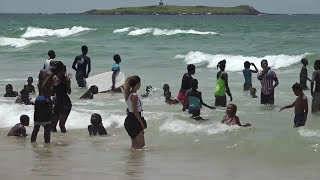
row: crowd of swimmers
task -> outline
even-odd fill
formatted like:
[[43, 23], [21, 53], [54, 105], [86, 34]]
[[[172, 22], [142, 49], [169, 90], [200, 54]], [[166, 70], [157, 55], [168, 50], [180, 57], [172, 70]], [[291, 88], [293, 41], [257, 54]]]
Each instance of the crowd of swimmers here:
[[[72, 104], [69, 95], [71, 92], [71, 74], [67, 74], [66, 67], [62, 62], [54, 60], [56, 56], [54, 51], [50, 50], [48, 53], [49, 58], [45, 62], [43, 68], [39, 73], [38, 87], [39, 93], [34, 102], [30, 101], [29, 93], [34, 94], [35, 90], [32, 77], [27, 78], [27, 82], [16, 101], [16, 103], [30, 105], [34, 105], [34, 127], [31, 137], [31, 142], [35, 142], [41, 125], [44, 127], [44, 139], [46, 143], [50, 143], [51, 132], [57, 132], [56, 127], [58, 123], [62, 134], [67, 132], [65, 125], [72, 108]], [[233, 99], [228, 81], [228, 75], [225, 69], [227, 64], [227, 60], [222, 60], [217, 65], [218, 71], [216, 76], [215, 103], [215, 107], [206, 104], [203, 100], [202, 93], [198, 89], [198, 80], [192, 77], [196, 71], [195, 65], [191, 64], [187, 65], [187, 72], [183, 75], [179, 92], [177, 98], [173, 98], [168, 84], [163, 84], [163, 91], [164, 101], [168, 104], [182, 104], [182, 111], [187, 110], [193, 119], [201, 121], [204, 120], [200, 114], [202, 106], [212, 109], [219, 107], [227, 107], [226, 114], [221, 122], [228, 125], [236, 125], [246, 127], [251, 126], [251, 123], [241, 124], [238, 116], [236, 116], [237, 108], [235, 104], [227, 104], [227, 94], [232, 102]], [[116, 75], [120, 70], [121, 57], [115, 54], [113, 58], [115, 63], [111, 69], [113, 72], [111, 90], [115, 92], [124, 92], [125, 101], [127, 105], [127, 116], [124, 122], [124, 126], [132, 141], [131, 148], [143, 148], [145, 144], [144, 135], [144, 130], [148, 127], [143, 115], [143, 105], [137, 93], [141, 86], [141, 80], [139, 76], [134, 76], [128, 77], [124, 85], [124, 89], [115, 86]], [[308, 76], [307, 68], [308, 60], [304, 58], [300, 61], [303, 65], [300, 75], [300, 83], [296, 83], [291, 87], [297, 98], [292, 104], [282, 107], [280, 111], [289, 108], [295, 107], [294, 127], [304, 126], [306, 122], [308, 113], [308, 99], [302, 90], [308, 90], [307, 81], [311, 81], [312, 108], [312, 112], [316, 112], [320, 111], [320, 60], [316, 60], [314, 64], [314, 71], [311, 80]], [[280, 84], [276, 74], [268, 64], [267, 60], [263, 59], [261, 62], [262, 71], [259, 71], [254, 63], [244, 62], [243, 76], [245, 81], [243, 85], [243, 91], [249, 91], [252, 98], [257, 98], [256, 89], [252, 85], [252, 73], [257, 73], [257, 78], [261, 84], [260, 103], [266, 105], [273, 105], [275, 88]], [[91, 59], [87, 56], [88, 50], [88, 46], [81, 46], [82, 54], [76, 57], [71, 67], [76, 71], [76, 80], [79, 87], [86, 87], [86, 78], [88, 78], [91, 70]], [[101, 115], [94, 113], [91, 117], [91, 125], [88, 126], [88, 131], [90, 136], [99, 135], [107, 135], [107, 132], [103, 126]], [[29, 126], [29, 117], [23, 114], [20, 118], [20, 122], [13, 127], [8, 134], [8, 136], [27, 136], [25, 126]], [[98, 94], [98, 87], [93, 85], [79, 98], [92, 99], [94, 94]], [[5, 97], [17, 97], [18, 93], [14, 91], [12, 85], [8, 84], [6, 87], [6, 92]], [[152, 90], [152, 86], [146, 86], [146, 93], [141, 97], [148, 97]]]

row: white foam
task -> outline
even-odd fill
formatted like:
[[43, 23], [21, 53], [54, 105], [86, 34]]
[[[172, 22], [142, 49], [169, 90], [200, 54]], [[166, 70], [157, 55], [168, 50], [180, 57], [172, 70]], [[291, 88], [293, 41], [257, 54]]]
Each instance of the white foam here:
[[10, 46], [18, 48], [24, 47], [32, 44], [44, 42], [46, 41], [40, 40], [28, 40], [24, 38], [14, 38], [0, 37], [0, 46]]
[[263, 57], [245, 56], [241, 55], [219, 54], [209, 54], [198, 51], [192, 51], [185, 55], [183, 55], [179, 54], [175, 56], [175, 58], [180, 59], [184, 59], [184, 61], [188, 64], [199, 64], [208, 63], [208, 68], [216, 68], [217, 63], [225, 58], [227, 62], [226, 67], [227, 72], [228, 71], [241, 71], [243, 68], [243, 64], [246, 60], [247, 61], [255, 63], [258, 68], [260, 68], [260, 63], [262, 59], [267, 59], [268, 61], [269, 66], [270, 66], [274, 69], [276, 69], [290, 66], [291, 65], [295, 64], [301, 60], [301, 59], [306, 56], [311, 54], [310, 53], [306, 53], [299, 55], [287, 55], [283, 54], [279, 55], [267, 55]]
[[217, 35], [220, 33], [214, 32], [204, 32], [193, 30], [194, 29], [188, 30], [183, 30], [177, 29], [173, 30], [163, 29], [154, 28], [153, 35], [156, 36], [166, 35], [170, 36], [168, 35], [184, 34], [188, 34], [203, 35]]
[[139, 36], [150, 33], [153, 31], [153, 28], [144, 28], [140, 29], [138, 28], [128, 33], [128, 35], [133, 36]]
[[21, 37], [25, 38], [42, 37], [54, 36], [61, 37], [65, 37], [76, 34], [81, 32], [86, 31], [94, 30], [95, 29], [79, 26], [74, 26], [71, 28], [55, 29], [51, 29], [35, 27], [28, 27], [26, 31]]
[[318, 130], [310, 130], [303, 127], [300, 127], [298, 131], [301, 136], [306, 137], [320, 137], [320, 131]]
[[132, 28], [130, 27], [124, 27], [126, 28], [118, 29], [114, 30], [113, 33], [120, 33], [127, 32]]
[[215, 134], [223, 134], [221, 133], [238, 130], [241, 128], [238, 126], [231, 126], [225, 125], [221, 123], [215, 123], [207, 125], [208, 124], [195, 124], [180, 120], [168, 120], [160, 126], [160, 131], [163, 131], [171, 133], [181, 134], [200, 133], [205, 133], [210, 135]]

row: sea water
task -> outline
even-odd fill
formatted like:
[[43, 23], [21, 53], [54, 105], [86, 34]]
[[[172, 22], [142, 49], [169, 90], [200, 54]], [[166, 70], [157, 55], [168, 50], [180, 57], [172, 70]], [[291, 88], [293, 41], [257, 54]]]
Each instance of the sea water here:
[[[33, 179], [95, 179], [103, 177], [109, 179], [190, 179], [200, 178], [207, 179], [303, 179], [319, 179], [320, 115], [309, 113], [305, 128], [293, 128], [294, 110], [290, 109], [279, 112], [281, 107], [292, 103], [296, 99], [290, 86], [299, 81], [302, 58], [309, 58], [308, 72], [311, 79], [314, 60], [320, 59], [319, 46], [320, 48], [319, 16], [315, 15], [297, 16], [293, 15], [261, 16], [112, 16], [1, 14], [0, 19], [0, 113], [0, 171], [1, 179], [14, 179], [18, 178]], [[74, 76], [72, 80], [72, 92], [70, 96], [73, 106], [66, 125], [68, 134], [53, 133], [50, 146], [43, 143], [43, 129], [38, 136], [37, 143], [31, 145], [29, 136], [25, 139], [6, 137], [10, 128], [18, 122], [21, 115], [26, 113], [30, 118], [30, 126], [26, 128], [29, 135], [32, 131], [34, 107], [14, 104], [15, 98], [4, 98], [5, 85], [10, 83], [18, 93], [27, 82], [27, 77], [33, 77], [35, 88], [38, 81], [38, 73], [47, 57], [47, 52], [52, 49], [56, 52], [56, 59], [65, 62], [69, 73], [76, 74], [71, 67], [75, 57], [81, 54], [81, 45], [87, 45], [92, 63], [90, 76], [111, 70], [114, 54], [121, 54], [121, 70], [126, 76], [137, 75], [141, 77], [141, 88], [137, 93], [144, 94], [147, 84], [153, 87], [150, 97], [142, 99], [144, 112], [149, 127], [145, 131], [146, 149], [142, 151], [129, 151], [131, 141], [123, 126], [126, 115], [126, 106], [123, 94], [105, 93], [95, 95], [93, 100], [80, 100], [79, 97], [87, 90], [78, 88]], [[223, 59], [227, 59], [226, 70], [229, 76], [229, 84], [233, 97], [233, 103], [238, 106], [238, 115], [242, 123], [252, 123], [252, 128], [229, 127], [220, 123], [225, 113], [225, 107], [211, 110], [204, 107], [201, 112], [206, 121], [198, 122], [190, 118], [189, 114], [181, 111], [182, 105], [168, 105], [164, 103], [162, 87], [165, 83], [169, 84], [173, 97], [176, 97], [181, 85], [181, 79], [186, 70], [187, 64], [195, 64], [196, 70], [194, 78], [198, 79], [204, 102], [214, 106], [214, 94], [216, 83], [217, 63]], [[275, 92], [275, 106], [261, 106], [259, 98], [253, 100], [247, 92], [242, 92], [244, 79], [242, 73], [244, 61], [254, 62], [259, 70], [261, 59], [267, 59], [271, 67], [277, 74], [280, 83]], [[108, 132], [108, 137], [89, 137], [87, 130], [92, 113], [99, 113]], [[258, 96], [261, 88], [255, 74], [253, 74], [253, 87], [257, 88]], [[305, 91], [309, 101], [310, 110], [312, 98], [309, 91]], [[37, 95], [32, 95], [33, 100]]]

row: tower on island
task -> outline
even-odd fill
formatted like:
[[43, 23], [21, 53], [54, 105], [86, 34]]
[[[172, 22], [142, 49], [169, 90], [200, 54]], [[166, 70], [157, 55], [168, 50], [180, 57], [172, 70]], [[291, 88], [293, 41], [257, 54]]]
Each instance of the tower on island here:
[[164, 4], [162, 0], [160, 0], [159, 5], [159, 6], [163, 6]]

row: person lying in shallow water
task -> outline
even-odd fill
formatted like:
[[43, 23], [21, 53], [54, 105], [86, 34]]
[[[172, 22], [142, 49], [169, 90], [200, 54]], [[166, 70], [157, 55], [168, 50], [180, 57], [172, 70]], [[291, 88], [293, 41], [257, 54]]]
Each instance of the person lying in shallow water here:
[[93, 95], [98, 93], [98, 87], [95, 85], [91, 86], [80, 98], [81, 99], [93, 99]]

